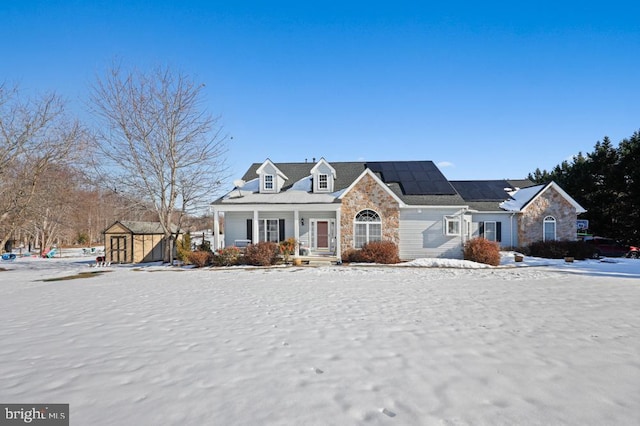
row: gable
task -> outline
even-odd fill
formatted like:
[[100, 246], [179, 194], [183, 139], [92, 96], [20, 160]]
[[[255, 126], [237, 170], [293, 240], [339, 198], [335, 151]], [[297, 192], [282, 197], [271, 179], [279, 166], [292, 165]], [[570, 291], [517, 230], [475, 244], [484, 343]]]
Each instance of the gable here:
[[375, 184], [380, 188], [396, 202], [403, 207], [404, 203], [384, 182], [383, 182], [369, 169], [365, 169], [361, 174], [338, 198], [338, 199], [342, 200], [366, 177], [372, 179]]
[[108, 227], [104, 232], [104, 233], [115, 234], [130, 234], [131, 232], [129, 229], [124, 226], [119, 222], [117, 222]]
[[518, 190], [510, 194], [511, 199], [499, 204], [503, 210], [517, 212], [525, 210], [540, 197], [551, 191], [561, 198], [579, 214], [586, 212], [586, 210], [569, 195], [558, 185], [554, 181], [546, 185], [538, 185]]
[[336, 177], [336, 172], [334, 168], [322, 158], [310, 171], [312, 178], [313, 185], [312, 190], [315, 193], [329, 193], [334, 191], [334, 181]]

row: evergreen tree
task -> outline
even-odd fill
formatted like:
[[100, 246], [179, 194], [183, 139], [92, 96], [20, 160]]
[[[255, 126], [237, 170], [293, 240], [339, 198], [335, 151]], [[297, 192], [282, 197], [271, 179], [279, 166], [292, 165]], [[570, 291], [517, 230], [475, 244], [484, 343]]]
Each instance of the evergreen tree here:
[[596, 143], [593, 152], [584, 155], [580, 152], [569, 161], [564, 161], [549, 171], [537, 169], [527, 177], [537, 183], [547, 183], [553, 180], [562, 187], [579, 203], [588, 211], [582, 217], [590, 220], [590, 231], [598, 235], [618, 239], [630, 244], [640, 244], [640, 132], [635, 132], [631, 137], [622, 141], [616, 149], [608, 137]]

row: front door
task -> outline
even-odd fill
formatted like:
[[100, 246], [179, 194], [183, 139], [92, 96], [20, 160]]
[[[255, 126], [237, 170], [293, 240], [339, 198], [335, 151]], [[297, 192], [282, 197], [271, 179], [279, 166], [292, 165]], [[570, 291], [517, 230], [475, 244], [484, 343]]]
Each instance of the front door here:
[[317, 221], [317, 242], [316, 246], [318, 250], [329, 250], [329, 225], [328, 221]]
[[312, 250], [323, 252], [333, 251], [333, 242], [335, 235], [335, 221], [332, 219], [316, 219], [311, 220]]

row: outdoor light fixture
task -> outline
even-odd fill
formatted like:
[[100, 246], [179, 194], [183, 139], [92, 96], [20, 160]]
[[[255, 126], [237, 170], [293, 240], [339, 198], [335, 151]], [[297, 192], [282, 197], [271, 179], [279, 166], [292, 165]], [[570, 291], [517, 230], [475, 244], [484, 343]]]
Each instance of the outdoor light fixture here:
[[304, 226], [304, 218], [301, 218], [300, 220], [301, 226]]

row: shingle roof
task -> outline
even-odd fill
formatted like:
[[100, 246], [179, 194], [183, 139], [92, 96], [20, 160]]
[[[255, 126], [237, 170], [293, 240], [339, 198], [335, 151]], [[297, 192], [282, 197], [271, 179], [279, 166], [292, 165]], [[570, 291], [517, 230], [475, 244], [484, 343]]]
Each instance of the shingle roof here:
[[[159, 222], [130, 221], [120, 221], [118, 222], [128, 229], [134, 234], [164, 234], [164, 230]], [[177, 228], [175, 225], [172, 225], [172, 231], [176, 232]]]
[[[334, 190], [337, 191], [347, 188], [365, 169], [366, 162], [330, 162], [331, 166], [336, 170], [336, 179], [334, 183]], [[316, 163], [274, 163], [274, 165], [286, 175], [288, 179], [285, 185], [282, 189], [284, 191], [290, 189], [293, 184], [304, 178], [310, 176], [310, 172]], [[253, 163], [241, 179], [247, 182], [258, 177], [257, 170], [263, 163]]]
[[[473, 203], [478, 209], [495, 211], [500, 210], [498, 204], [510, 198], [504, 188], [526, 187], [534, 184], [528, 180], [452, 181], [448, 181], [432, 161], [395, 161], [377, 162], [329, 162], [336, 172], [334, 191], [339, 192], [350, 186], [367, 168], [374, 172], [406, 205], [469, 205]], [[316, 163], [273, 163], [288, 179], [281, 191], [290, 190], [294, 184], [310, 176], [310, 172]], [[241, 178], [247, 182], [258, 178], [257, 170], [264, 163], [253, 163]], [[224, 196], [213, 203], [223, 204]], [[272, 198], [278, 194], [269, 194]]]

